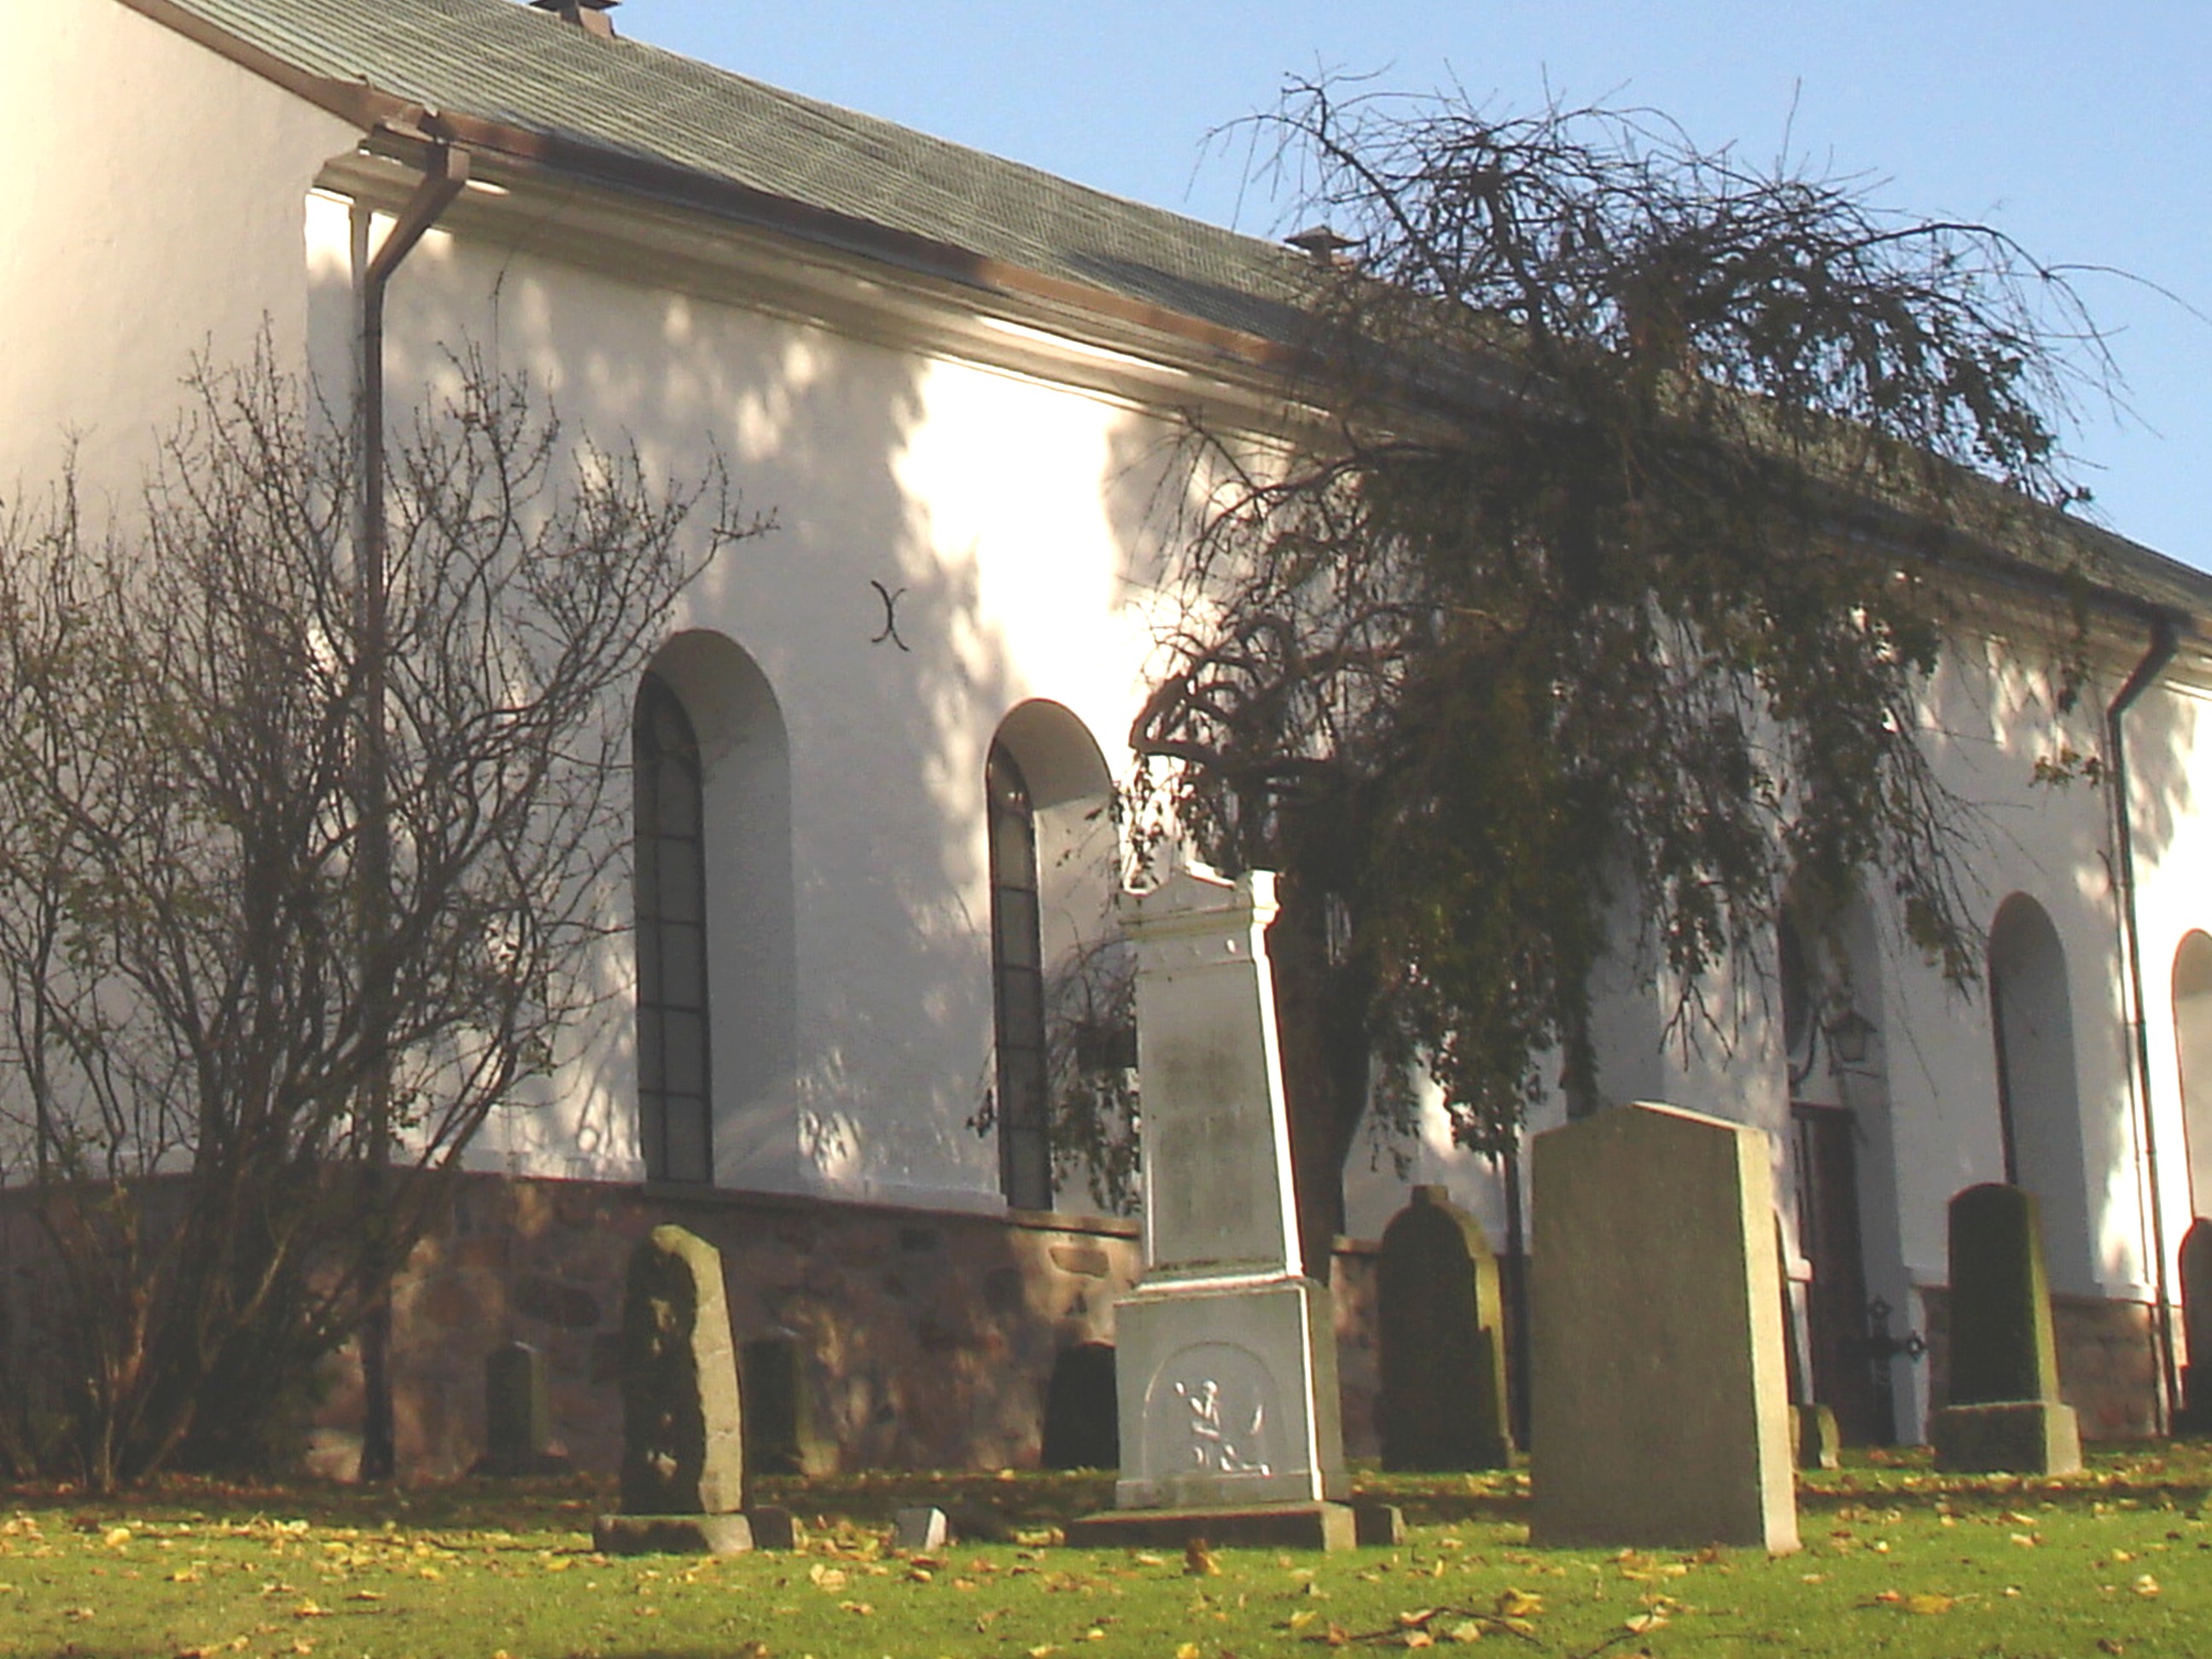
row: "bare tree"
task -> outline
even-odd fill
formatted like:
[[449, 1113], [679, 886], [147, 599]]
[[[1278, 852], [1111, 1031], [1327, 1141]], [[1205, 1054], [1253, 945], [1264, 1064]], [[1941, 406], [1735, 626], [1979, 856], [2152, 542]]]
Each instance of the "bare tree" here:
[[[381, 775], [363, 783], [365, 646], [349, 533], [350, 437], [269, 365], [196, 377], [191, 404], [130, 523], [96, 531], [66, 478], [49, 507], [12, 512], [0, 529], [0, 1126], [13, 1244], [37, 1255], [37, 1273], [16, 1280], [0, 1379], [0, 1448], [19, 1467], [62, 1468], [104, 1489], [186, 1454], [236, 1456], [310, 1382], [419, 1235], [439, 1184], [495, 1107], [553, 1066], [562, 1030], [601, 994], [585, 968], [620, 915], [630, 701], [635, 676], [705, 553], [759, 526], [731, 527], [720, 483], [653, 482], [634, 454], [570, 440], [520, 383], [457, 359], [458, 390], [392, 449]], [[388, 814], [392, 860], [379, 927], [363, 929], [360, 856], [368, 810]], [[391, 1176], [363, 1159], [388, 1101]], [[25, 1284], [60, 1293], [39, 1328]]]
[[1634, 111], [1557, 109], [1504, 119], [1453, 100], [1340, 99], [1329, 84], [1299, 84], [1258, 128], [1304, 205], [1335, 233], [1316, 239], [1307, 358], [1279, 448], [1199, 433], [1201, 464], [1226, 482], [1188, 526], [1187, 599], [1132, 739], [1162, 797], [1212, 858], [1284, 872], [1274, 943], [1307, 1249], [1325, 1250], [1341, 1218], [1340, 1171], [1372, 1093], [1385, 1123], [1410, 1124], [1412, 1075], [1433, 1074], [1466, 1146], [1510, 1154], [1527, 1108], [1556, 1084], [1580, 1111], [1597, 1088], [1588, 1021], [1592, 971], [1624, 955], [1673, 989], [1675, 1034], [1712, 1033], [1715, 966], [1765, 957], [1782, 888], [1837, 896], [1875, 871], [1910, 936], [1963, 982], [1979, 957], [1960, 857], [1967, 823], [1921, 744], [1922, 710], [1959, 573], [1990, 559], [2040, 558], [2058, 592], [2081, 572], [2056, 509], [2074, 502], [2058, 438], [2075, 394], [2115, 386], [2102, 341], [2064, 278], [1986, 226], [1900, 218], [1875, 205], [1857, 183], [1698, 149], [1663, 119]]

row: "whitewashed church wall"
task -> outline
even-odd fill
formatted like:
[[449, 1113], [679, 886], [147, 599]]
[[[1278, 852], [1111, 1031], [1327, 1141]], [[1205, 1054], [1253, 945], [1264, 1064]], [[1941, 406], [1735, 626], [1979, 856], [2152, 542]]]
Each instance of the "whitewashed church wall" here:
[[[715, 1047], [718, 1180], [727, 1185], [986, 1208], [1000, 1204], [995, 1147], [966, 1127], [990, 1081], [994, 1038], [982, 775], [992, 735], [1017, 705], [1042, 697], [1069, 709], [1117, 767], [1149, 643], [1141, 613], [1147, 465], [1162, 430], [1114, 401], [990, 368], [890, 349], [736, 307], [656, 290], [515, 250], [433, 232], [395, 284], [388, 325], [393, 393], [451, 382], [446, 353], [468, 345], [550, 394], [573, 429], [635, 447], [649, 474], [700, 477], [719, 453], [748, 509], [774, 513], [775, 531], [719, 555], [688, 598], [677, 627], [725, 636], [755, 665], [772, 691], [788, 740], [795, 1028], [790, 1076], [738, 1109], [722, 1097], [726, 1054]], [[636, 1178], [634, 1063], [625, 1018], [615, 1013], [531, 1121], [514, 1114], [480, 1148], [481, 1159], [534, 1173]], [[736, 938], [710, 957], [710, 1000], [733, 988], [750, 941]], [[631, 975], [627, 939], [608, 951], [607, 985], [626, 1006]], [[873, 583], [897, 596], [894, 638]]]
[[74, 439], [88, 510], [135, 506], [142, 472], [182, 404], [182, 383], [198, 356], [220, 368], [248, 362], [265, 330], [282, 362], [296, 364], [308, 325], [302, 271], [307, 194], [325, 157], [353, 148], [356, 131], [112, 0], [42, 0], [8, 7], [8, 50], [0, 55], [0, 143], [8, 156], [7, 234], [0, 237], [0, 314], [11, 319], [0, 362], [0, 500], [35, 500], [55, 477]]
[[[2203, 664], [2195, 662], [2166, 676], [2126, 716], [2130, 809], [2135, 837], [2139, 926], [2152, 1114], [2151, 1133], [2164, 1209], [2169, 1277], [2178, 1288], [2178, 1261], [2172, 1258], [2192, 1216], [2212, 1212], [2212, 1190], [2191, 1190], [2191, 1152], [2202, 1164], [2205, 1149], [2191, 1143], [2212, 1140], [2212, 1098], [2187, 1099], [2181, 1068], [2173, 972], [2183, 943], [2194, 932], [2212, 930], [2212, 808], [2194, 781], [2212, 775], [2212, 688], [2204, 682]], [[2212, 1093], [2211, 1079], [2193, 1079], [2200, 1096]]]

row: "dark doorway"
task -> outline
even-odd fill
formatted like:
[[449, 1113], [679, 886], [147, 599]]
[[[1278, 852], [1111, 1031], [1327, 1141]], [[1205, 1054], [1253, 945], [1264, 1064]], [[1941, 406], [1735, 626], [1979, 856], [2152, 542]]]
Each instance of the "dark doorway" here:
[[1840, 1435], [1847, 1444], [1888, 1444], [1895, 1437], [1893, 1402], [1884, 1358], [1877, 1360], [1869, 1342], [1869, 1299], [1862, 1249], [1853, 1115], [1847, 1109], [1794, 1102], [1792, 1113], [1800, 1250], [1812, 1267], [1807, 1313], [1812, 1396], [1834, 1411]]

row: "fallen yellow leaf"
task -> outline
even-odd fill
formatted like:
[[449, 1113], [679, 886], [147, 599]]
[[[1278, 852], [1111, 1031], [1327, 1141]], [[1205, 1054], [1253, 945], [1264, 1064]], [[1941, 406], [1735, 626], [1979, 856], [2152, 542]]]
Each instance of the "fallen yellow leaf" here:
[[1922, 1592], [1905, 1597], [1903, 1605], [1907, 1612], [1919, 1615], [1935, 1615], [1948, 1613], [1955, 1604], [1955, 1598], [1941, 1593]]

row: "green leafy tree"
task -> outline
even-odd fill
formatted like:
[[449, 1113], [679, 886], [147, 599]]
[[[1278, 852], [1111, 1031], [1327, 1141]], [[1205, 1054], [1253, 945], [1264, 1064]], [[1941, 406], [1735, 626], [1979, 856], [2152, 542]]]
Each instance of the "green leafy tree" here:
[[[492, 1110], [555, 1064], [558, 1035], [601, 994], [586, 969], [597, 944], [622, 921], [630, 706], [636, 676], [705, 550], [730, 536], [718, 482], [657, 484], [631, 455], [570, 439], [521, 383], [457, 360], [457, 391], [391, 448], [379, 777], [363, 778], [369, 641], [353, 555], [353, 440], [268, 365], [202, 375], [138, 512], [92, 526], [66, 479], [48, 507], [0, 517], [0, 1087], [1, 1231], [13, 1268], [0, 1309], [0, 1453], [18, 1469], [63, 1473], [103, 1490], [177, 1460], [246, 1461], [295, 1409], [421, 1232], [441, 1183]], [[372, 812], [389, 832], [388, 875], [373, 900], [359, 878]]]
[[1591, 978], [1607, 958], [1632, 960], [1672, 991], [1674, 1035], [1719, 1030], [1713, 970], [1766, 956], [1782, 893], [1842, 895], [1873, 872], [1912, 939], [1963, 982], [1980, 954], [1960, 855], [1971, 823], [1920, 742], [1923, 702], [1961, 574], [2036, 543], [2063, 586], [2072, 554], [2055, 508], [2072, 502], [2058, 437], [2075, 397], [2115, 384], [2101, 341], [2067, 281], [1986, 226], [1893, 216], [1853, 182], [1698, 149], [1668, 123], [1632, 111], [1560, 108], [1502, 119], [1460, 101], [1353, 97], [1305, 83], [1260, 125], [1305, 207], [1336, 232], [1316, 240], [1306, 357], [1279, 444], [1202, 430], [1197, 465], [1218, 483], [1188, 524], [1187, 600], [1132, 740], [1151, 767], [1140, 788], [1218, 863], [1277, 868], [1284, 907], [1273, 936], [1308, 1255], [1341, 1224], [1341, 1170], [1371, 1097], [1386, 1123], [1410, 1124], [1416, 1068], [1434, 1075], [1466, 1146], [1510, 1152], [1528, 1106], [1556, 1083], [1575, 1111], [1595, 1103]]

